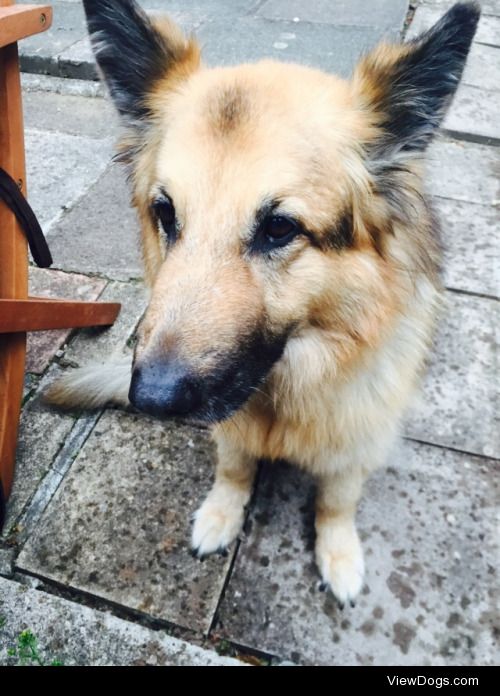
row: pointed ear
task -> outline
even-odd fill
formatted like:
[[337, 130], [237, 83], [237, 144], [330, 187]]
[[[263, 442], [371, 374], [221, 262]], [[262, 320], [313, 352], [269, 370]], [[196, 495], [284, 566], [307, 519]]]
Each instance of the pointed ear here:
[[390, 160], [399, 154], [423, 151], [428, 145], [441, 123], [459, 82], [480, 15], [479, 6], [473, 2], [455, 4], [434, 27], [411, 42], [397, 46], [381, 45], [364, 58], [356, 68], [353, 79], [354, 94], [359, 107], [368, 112], [376, 129], [377, 137], [370, 147], [370, 155], [376, 159]]
[[197, 69], [200, 60], [198, 45], [193, 41], [187, 40], [177, 26], [168, 19], [151, 20], [133, 0], [83, 0], [92, 47], [99, 67], [118, 111], [133, 125], [139, 125], [151, 116], [148, 97], [160, 81], [182, 77]]

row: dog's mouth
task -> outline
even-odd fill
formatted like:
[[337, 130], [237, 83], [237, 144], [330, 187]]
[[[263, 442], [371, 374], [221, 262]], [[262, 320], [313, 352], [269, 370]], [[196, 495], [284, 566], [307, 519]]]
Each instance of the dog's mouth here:
[[228, 419], [256, 393], [273, 366], [282, 356], [290, 331], [286, 330], [277, 336], [258, 331], [240, 343], [237, 350], [218, 359], [216, 368], [211, 370], [210, 374], [201, 377], [192, 370], [187, 362], [178, 358], [155, 357], [147, 360], [139, 358], [135, 361], [129, 394], [130, 402], [139, 410], [160, 419], [174, 419], [194, 425], [214, 424]]

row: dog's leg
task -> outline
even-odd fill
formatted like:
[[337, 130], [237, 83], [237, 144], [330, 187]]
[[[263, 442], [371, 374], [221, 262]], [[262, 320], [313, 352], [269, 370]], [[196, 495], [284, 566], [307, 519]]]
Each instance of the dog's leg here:
[[316, 561], [322, 577], [323, 584], [333, 592], [342, 608], [347, 601], [354, 605], [354, 600], [362, 588], [364, 572], [363, 554], [355, 523], [356, 506], [361, 494], [363, 479], [361, 471], [354, 468], [344, 472], [325, 475], [320, 478], [316, 507]]
[[242, 528], [244, 517], [244, 509], [250, 498], [253, 482], [255, 477], [257, 461], [219, 434], [217, 438], [218, 460], [215, 483], [207, 498], [195, 514], [192, 538], [192, 548], [199, 558], [215, 552], [223, 552], [236, 537]]

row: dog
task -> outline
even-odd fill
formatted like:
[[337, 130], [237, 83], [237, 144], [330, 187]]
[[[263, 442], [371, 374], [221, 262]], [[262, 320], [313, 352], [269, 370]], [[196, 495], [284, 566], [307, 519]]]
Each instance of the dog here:
[[315, 556], [322, 582], [342, 605], [354, 602], [363, 585], [364, 560], [354, 518], [365, 478], [384, 463], [421, 374], [439, 312], [441, 295], [439, 225], [424, 194], [422, 161], [458, 85], [480, 15], [476, 3], [457, 3], [430, 31], [407, 43], [379, 46], [360, 60], [349, 82], [305, 66], [271, 61], [213, 69], [204, 68], [195, 39], [187, 39], [169, 19], [150, 18], [131, 0], [84, 0], [90, 36], [99, 69], [125, 126], [116, 157], [127, 166], [140, 221], [146, 281], [152, 292], [140, 328], [132, 362], [86, 367], [64, 377], [51, 388], [48, 399], [62, 407], [97, 407], [112, 402], [131, 405], [158, 418], [180, 417], [210, 425], [219, 455], [214, 486], [193, 519], [192, 548], [200, 557], [226, 549], [241, 531], [259, 459], [286, 459], [311, 473], [317, 481]]

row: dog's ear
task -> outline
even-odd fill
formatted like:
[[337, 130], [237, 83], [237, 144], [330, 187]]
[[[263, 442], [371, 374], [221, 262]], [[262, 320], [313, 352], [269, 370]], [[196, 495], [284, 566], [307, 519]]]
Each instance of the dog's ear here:
[[118, 111], [131, 125], [143, 125], [151, 115], [149, 99], [156, 86], [163, 80], [166, 87], [169, 80], [182, 79], [199, 66], [199, 49], [194, 41], [186, 39], [178, 27], [168, 19], [153, 20], [132, 0], [83, 0], [91, 42], [98, 64]]
[[363, 59], [356, 68], [353, 79], [354, 94], [359, 107], [368, 113], [376, 130], [377, 136], [368, 149], [372, 158], [388, 161], [423, 151], [427, 146], [440, 125], [459, 82], [480, 15], [480, 9], [475, 2], [455, 4], [431, 29], [414, 40], [398, 46], [381, 45]]

